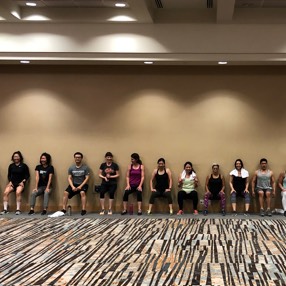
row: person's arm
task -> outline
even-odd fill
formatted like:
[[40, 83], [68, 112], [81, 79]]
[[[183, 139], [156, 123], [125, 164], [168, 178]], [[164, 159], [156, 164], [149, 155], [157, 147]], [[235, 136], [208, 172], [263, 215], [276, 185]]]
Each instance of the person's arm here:
[[100, 168], [99, 171], [99, 177], [107, 182], [108, 180], [108, 178], [107, 177], [103, 175], [103, 169]]
[[74, 192], [75, 188], [76, 189], [74, 185], [73, 184], [73, 178], [71, 174], [68, 175], [68, 180], [69, 184]]
[[46, 188], [46, 190], [44, 191], [49, 192], [50, 191], [53, 177], [54, 173], [54, 170], [52, 166], [51, 167], [51, 172], [49, 173], [49, 177], [48, 182]]
[[164, 191], [171, 191], [173, 181], [172, 183], [172, 176], [171, 172], [169, 168], [167, 168], [166, 171], [168, 175], [169, 183], [168, 189]]
[[209, 183], [209, 181], [210, 177], [208, 175], [206, 178], [205, 187], [205, 191], [206, 193], [210, 193], [210, 191], [208, 187]]
[[285, 174], [283, 171], [282, 173], [280, 173], [278, 180], [278, 186], [280, 187], [281, 191], [286, 191], [286, 190], [283, 186], [283, 182]]
[[194, 184], [195, 188], [197, 188], [199, 184], [199, 181], [197, 175], [195, 175], [194, 178]]
[[35, 172], [35, 187], [33, 191], [34, 192], [36, 192], [38, 188], [39, 178], [39, 172], [37, 169]]
[[12, 165], [9, 165], [8, 170], [8, 180], [11, 187], [13, 187], [12, 180], [12, 173], [11, 168], [12, 170]]
[[21, 185], [24, 189], [25, 184], [30, 177], [29, 169], [27, 165], [25, 164], [23, 164], [24, 172], [24, 178], [19, 184], [20, 187]]
[[233, 194], [231, 193], [236, 192], [233, 186], [233, 175], [230, 175], [229, 185], [230, 185], [231, 192], [229, 193]]
[[225, 191], [225, 179], [223, 175], [221, 175], [222, 184], [222, 188], [220, 192], [224, 193]]
[[154, 169], [152, 173], [152, 175], [150, 181], [150, 188], [151, 192], [156, 192], [156, 189], [154, 189], [153, 184], [154, 179], [157, 171], [157, 169]]
[[113, 163], [115, 164], [115, 169], [114, 167], [115, 173], [116, 174], [111, 175], [110, 178], [115, 179], [119, 177], [120, 176], [119, 172], [119, 168], [117, 164]]
[[255, 194], [255, 188], [257, 177], [257, 172], [256, 170], [252, 179], [251, 188], [252, 186], [252, 193], [254, 197]]
[[89, 177], [90, 177], [89, 174], [87, 174], [85, 175], [85, 179], [81, 184], [81, 185], [76, 188], [80, 190], [81, 190], [84, 185], [88, 183]]
[[183, 182], [182, 176], [181, 174], [178, 178], [178, 187], [181, 188], [182, 188]]
[[141, 165], [141, 178], [139, 186], [138, 185], [137, 190], [142, 191], [142, 187], [144, 180], [145, 172], [144, 165]]
[[276, 187], [274, 175], [272, 171], [271, 172], [271, 180], [272, 188], [272, 192], [273, 198], [275, 196], [276, 192]]
[[128, 167], [126, 175], [126, 188], [124, 189], [129, 190], [131, 189], [130, 186], [130, 173], [131, 165], [128, 165]]

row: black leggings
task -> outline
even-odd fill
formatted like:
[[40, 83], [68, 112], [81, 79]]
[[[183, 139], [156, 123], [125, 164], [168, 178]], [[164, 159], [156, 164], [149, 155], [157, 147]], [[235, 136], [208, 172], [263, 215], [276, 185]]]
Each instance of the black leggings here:
[[114, 199], [114, 195], [117, 187], [117, 184], [102, 184], [100, 190], [100, 199], [104, 199], [104, 197], [105, 193], [109, 193], [109, 197], [110, 199]]
[[136, 192], [137, 196], [137, 200], [138, 202], [142, 202], [142, 191], [138, 191], [137, 189], [138, 185], [137, 187], [131, 187], [131, 189], [129, 190], [125, 190], [124, 194], [123, 199], [124, 202], [128, 202], [128, 196], [133, 193]]
[[193, 210], [197, 210], [198, 200], [198, 195], [197, 191], [192, 191], [191, 193], [187, 193], [184, 191], [179, 191], [178, 194], [178, 199], [179, 209], [182, 210], [183, 210], [183, 201], [187, 199], [191, 199], [193, 202]]
[[168, 204], [172, 204], [172, 198], [171, 193], [170, 191], [166, 192], [162, 192], [156, 191], [157, 192], [152, 192], [149, 202], [149, 204], [154, 204], [155, 202], [155, 198], [161, 197], [166, 198], [167, 198], [168, 202]]

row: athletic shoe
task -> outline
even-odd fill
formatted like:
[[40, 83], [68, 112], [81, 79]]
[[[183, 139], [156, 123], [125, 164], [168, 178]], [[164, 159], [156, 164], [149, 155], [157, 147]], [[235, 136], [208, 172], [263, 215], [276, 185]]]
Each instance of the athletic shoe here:
[[64, 212], [62, 213], [66, 214], [66, 210], [64, 209], [62, 209], [61, 212]]
[[147, 215], [151, 215], [152, 213], [149, 209], [147, 212]]
[[16, 210], [15, 215], [20, 215], [21, 213], [21, 211], [20, 210]]
[[41, 215], [46, 215], [47, 214], [47, 210], [43, 210], [41, 213]]
[[142, 211], [140, 210], [138, 210], [137, 215], [140, 215], [138, 216], [142, 215]]
[[0, 214], [0, 215], [4, 215], [10, 213], [6, 210], [3, 210]]
[[113, 214], [111, 209], [108, 210], [108, 215], [112, 215]]
[[222, 210], [222, 216], [225, 216], [226, 214], [225, 210]]
[[237, 212], [235, 211], [233, 211], [233, 216], [237, 216]]
[[198, 215], [198, 211], [196, 210], [194, 210], [194, 215]]
[[265, 213], [264, 214], [264, 209], [260, 209], [260, 216], [264, 217]]
[[30, 210], [28, 214], [29, 215], [34, 215], [35, 214], [34, 210]]
[[127, 210], [125, 210], [121, 212], [121, 215], [127, 215]]
[[266, 210], [266, 215], [270, 217], [272, 216], [271, 210], [269, 209]]
[[105, 210], [103, 209], [100, 213], [100, 215], [104, 215], [105, 214]]
[[82, 216], [86, 215], [87, 211], [86, 213], [86, 210], [82, 210], [81, 213]]
[[183, 215], [183, 211], [181, 210], [179, 210], [177, 214], [178, 215]]
[[173, 210], [172, 208], [169, 212], [170, 215], [173, 215]]
[[203, 213], [204, 217], [205, 216], [208, 214], [208, 210], [204, 210]]
[[248, 211], [246, 211], [245, 213], [244, 211], [244, 216], [248, 217], [249, 215]]

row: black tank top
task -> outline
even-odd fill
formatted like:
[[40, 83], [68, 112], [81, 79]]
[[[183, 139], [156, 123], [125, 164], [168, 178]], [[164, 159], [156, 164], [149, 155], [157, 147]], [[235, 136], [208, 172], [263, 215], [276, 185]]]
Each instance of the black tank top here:
[[164, 168], [164, 173], [160, 175], [158, 172], [160, 170], [157, 170], [155, 177], [156, 182], [155, 189], [160, 192], [165, 192], [165, 190], [169, 188], [169, 177], [165, 169]]
[[209, 179], [208, 188], [213, 195], [216, 196], [218, 195], [222, 188], [222, 181], [221, 176], [220, 174], [218, 178], [213, 178], [212, 173]]
[[233, 175], [233, 186], [235, 190], [235, 191], [240, 193], [244, 191], [246, 187], [246, 178], [244, 178], [236, 176]]

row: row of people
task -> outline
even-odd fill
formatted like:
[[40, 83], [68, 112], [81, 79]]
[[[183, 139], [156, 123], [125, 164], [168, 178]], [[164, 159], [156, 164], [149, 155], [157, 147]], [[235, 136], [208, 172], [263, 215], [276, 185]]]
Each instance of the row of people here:
[[[62, 212], [66, 212], [67, 201], [76, 195], [80, 195], [82, 206], [81, 214], [86, 215], [86, 193], [88, 189], [89, 171], [89, 167], [83, 164], [83, 154], [77, 151], [74, 155], [75, 164], [70, 167], [68, 171], [68, 179], [69, 185], [64, 192]], [[30, 176], [28, 167], [23, 161], [23, 157], [20, 151], [15, 151], [12, 156], [13, 163], [9, 165], [8, 172], [8, 178], [9, 182], [4, 192], [3, 199], [3, 203], [4, 209], [1, 214], [8, 213], [8, 198], [10, 193], [16, 191], [16, 214], [20, 214], [21, 196], [26, 183]], [[52, 180], [54, 173], [54, 169], [51, 163], [51, 156], [47, 153], [43, 153], [40, 157], [40, 164], [36, 166], [35, 187], [32, 192], [30, 200], [30, 210], [29, 214], [34, 214], [34, 208], [37, 196], [44, 195], [44, 204], [42, 214], [46, 214], [48, 205], [49, 195], [52, 189]], [[164, 158], [159, 158], [157, 168], [153, 170], [150, 182], [151, 195], [149, 202], [148, 214], [152, 214], [152, 207], [157, 197], [165, 197], [169, 204], [170, 214], [173, 214], [173, 204], [171, 190], [173, 184], [171, 171], [166, 167]], [[271, 204], [271, 196], [275, 196], [275, 183], [273, 172], [267, 168], [267, 160], [264, 158], [260, 160], [260, 169], [256, 171], [253, 177], [251, 187], [253, 196], [255, 196], [255, 191], [259, 194], [260, 214], [264, 217], [264, 198], [266, 198], [266, 214], [271, 216], [270, 206]], [[128, 167], [126, 175], [126, 187], [124, 191], [122, 215], [127, 214], [127, 210], [128, 198], [130, 194], [136, 193], [138, 206], [138, 215], [142, 215], [142, 189], [144, 181], [144, 166], [137, 153], [131, 154], [131, 163]], [[105, 156], [105, 162], [100, 165], [99, 176], [102, 180], [100, 191], [101, 215], [106, 213], [104, 205], [105, 194], [109, 193], [109, 204], [107, 213], [112, 214], [114, 195], [117, 188], [117, 179], [119, 176], [119, 166], [113, 160], [113, 156], [111, 152], [107, 152]], [[234, 215], [236, 214], [236, 199], [239, 195], [245, 199], [245, 215], [248, 214], [250, 202], [249, 181], [249, 173], [244, 168], [242, 160], [237, 159], [234, 165], [235, 169], [230, 172], [230, 197]], [[178, 178], [178, 185], [179, 191], [177, 197], [179, 208], [178, 215], [183, 214], [183, 208], [184, 200], [189, 199], [193, 200], [193, 206], [194, 214], [197, 214], [198, 196], [196, 189], [199, 182], [191, 162], [185, 162], [183, 171]], [[207, 176], [205, 186], [204, 205], [205, 207], [204, 214], [208, 215], [208, 206], [209, 200], [221, 200], [221, 206], [222, 214], [225, 215], [226, 198], [225, 193], [225, 178], [219, 173], [219, 164], [212, 164], [212, 174]], [[282, 205], [286, 216], [286, 184], [285, 171], [279, 175], [278, 184], [281, 190], [282, 198]]]

